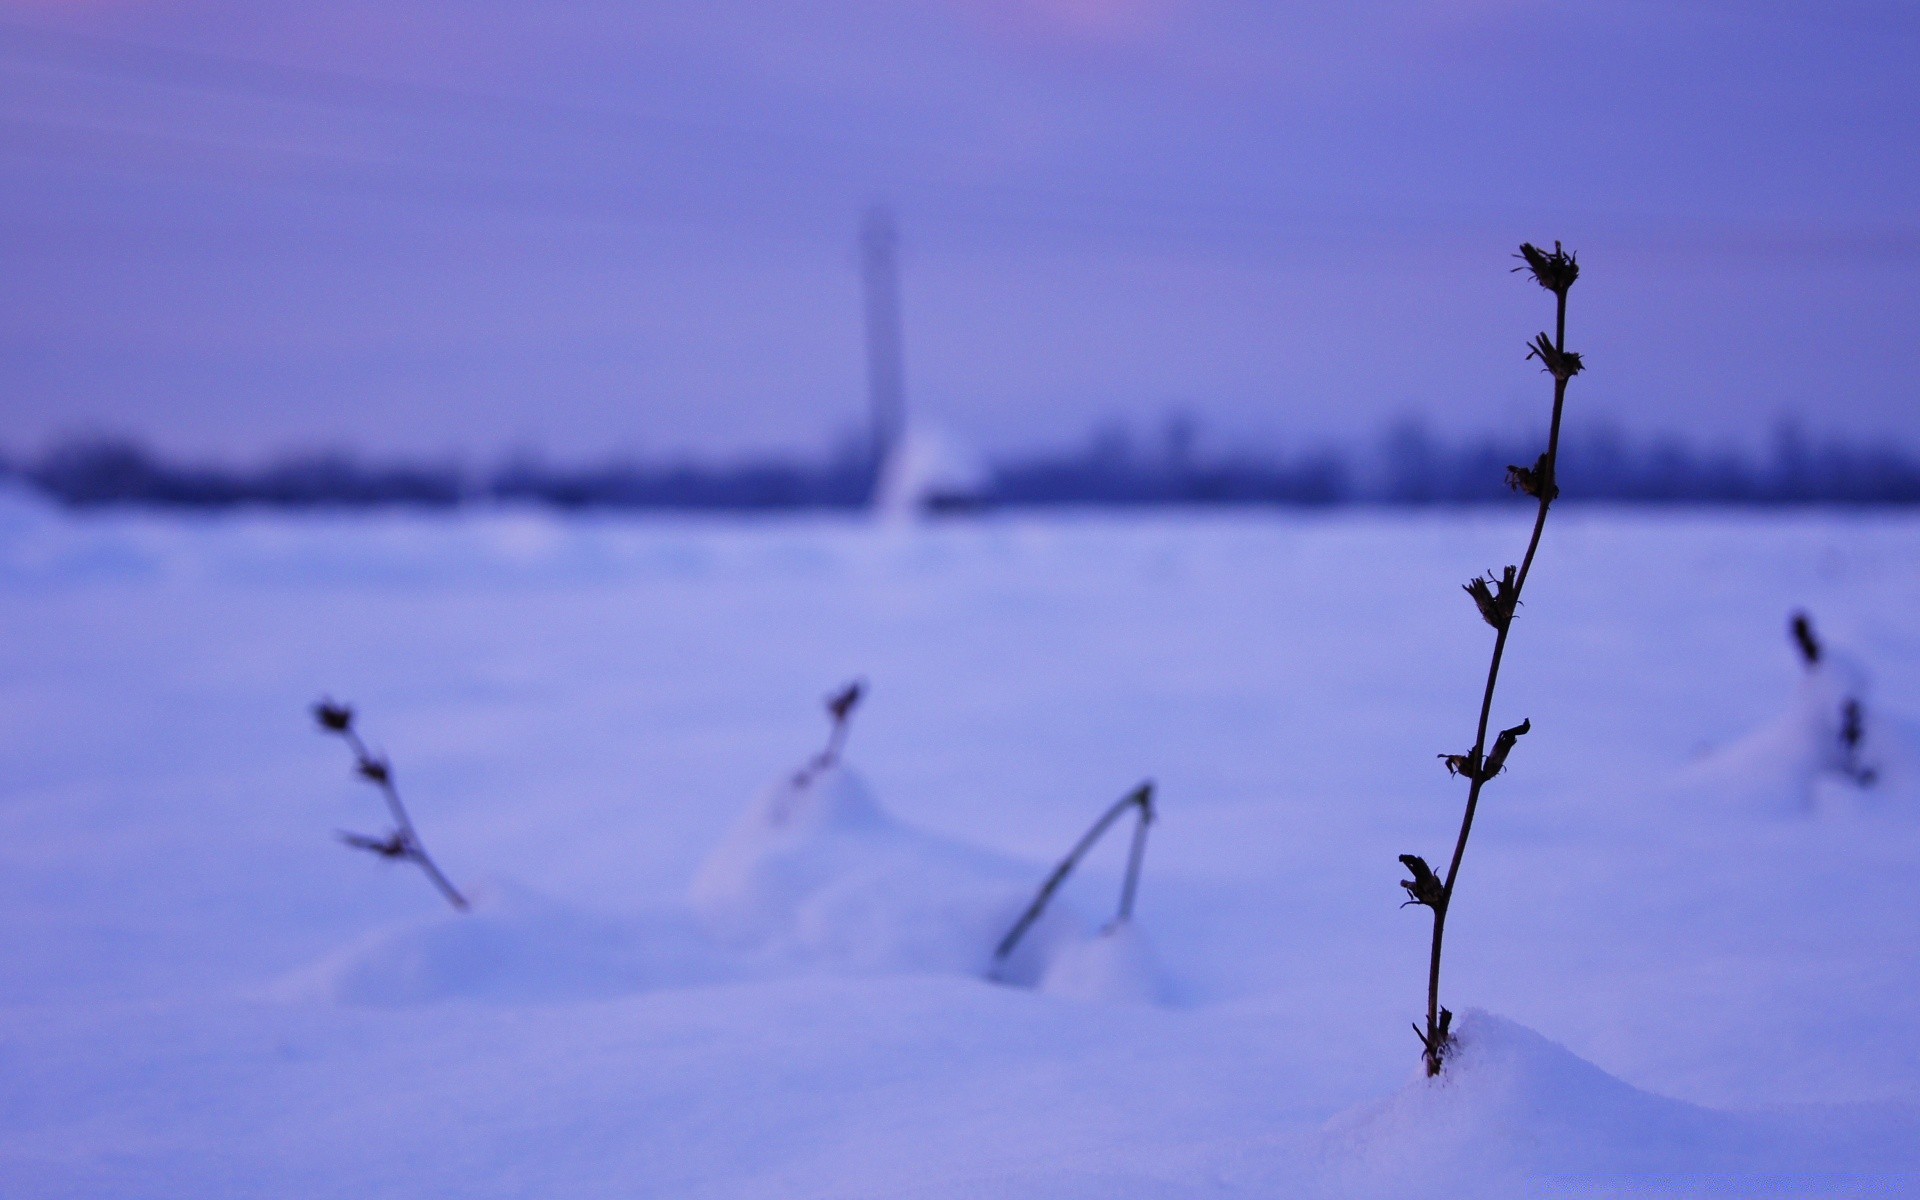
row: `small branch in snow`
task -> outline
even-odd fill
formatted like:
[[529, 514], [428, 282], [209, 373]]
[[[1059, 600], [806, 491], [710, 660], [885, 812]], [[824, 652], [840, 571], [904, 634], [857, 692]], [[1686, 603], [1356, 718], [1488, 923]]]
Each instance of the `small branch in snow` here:
[[405, 859], [417, 864], [452, 907], [459, 911], [468, 911], [469, 903], [439, 868], [427, 852], [398, 793], [390, 763], [370, 751], [353, 727], [353, 709], [324, 698], [311, 709], [322, 731], [342, 737], [355, 755], [355, 773], [381, 790], [396, 827], [384, 838], [343, 831], [336, 834], [344, 844], [389, 860]]
[[1111, 805], [1083, 835], [1042, 884], [1035, 897], [996, 947], [994, 954], [994, 976], [1011, 955], [1025, 934], [1043, 913], [1054, 894], [1089, 850], [1095, 845], [1108, 828], [1130, 809], [1137, 809], [1137, 818], [1129, 852], [1128, 864], [1116, 916], [1108, 929], [1130, 920], [1143, 860], [1148, 827], [1156, 817], [1153, 804], [1154, 785], [1149, 779]]
[[[1839, 759], [1837, 770], [1861, 788], [1871, 787], [1877, 782], [1878, 774], [1875, 769], [1861, 761], [1861, 752], [1866, 732], [1866, 716], [1863, 703], [1858, 697], [1849, 695], [1842, 699], [1837, 732]], [[1823, 647], [1814, 630], [1811, 618], [1805, 611], [1796, 611], [1790, 619], [1789, 632], [1808, 672], [1816, 671], [1823, 658]]]
[[851, 716], [865, 694], [867, 685], [864, 679], [856, 678], [826, 698], [825, 706], [832, 721], [826, 746], [795, 774], [792, 782], [796, 788], [806, 788], [819, 775], [837, 764], [843, 752], [850, 729]]

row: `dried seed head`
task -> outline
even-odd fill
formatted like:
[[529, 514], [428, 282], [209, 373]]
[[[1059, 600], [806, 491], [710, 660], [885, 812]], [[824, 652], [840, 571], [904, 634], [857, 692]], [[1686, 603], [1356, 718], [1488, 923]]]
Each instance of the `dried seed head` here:
[[845, 722], [862, 697], [865, 687], [865, 680], [857, 679], [850, 682], [827, 699], [826, 706], [833, 719], [837, 722]]
[[1539, 358], [1543, 363], [1543, 369], [1554, 376], [1556, 380], [1564, 382], [1580, 372], [1584, 368], [1581, 355], [1572, 351], [1563, 351], [1556, 348], [1548, 334], [1541, 332], [1529, 345], [1528, 359]]
[[1560, 242], [1556, 241], [1554, 251], [1546, 252], [1530, 243], [1523, 243], [1516, 257], [1522, 259], [1522, 266], [1514, 268], [1514, 272], [1529, 271], [1540, 286], [1563, 297], [1578, 278], [1579, 268], [1575, 255], [1562, 249]]
[[1442, 754], [1438, 756], [1450, 775], [1455, 775], [1482, 782], [1492, 779], [1504, 770], [1505, 762], [1518, 738], [1530, 732], [1530, 721], [1524, 720], [1520, 725], [1501, 731], [1483, 761], [1473, 752], [1465, 754]]
[[350, 729], [354, 712], [349, 706], [335, 703], [329, 698], [324, 698], [312, 707], [312, 712], [319, 725], [326, 731], [337, 733], [343, 733]]
[[391, 771], [389, 765], [383, 760], [371, 758], [361, 758], [356, 765], [357, 774], [376, 784], [384, 786], [391, 782]]
[[1409, 854], [1401, 854], [1399, 860], [1414, 878], [1400, 882], [1410, 898], [1400, 906], [1421, 905], [1438, 910], [1445, 905], [1445, 890], [1441, 882], [1423, 858]]
[[1530, 720], [1524, 720], [1520, 725], [1503, 730], [1498, 734], [1494, 745], [1488, 754], [1481, 777], [1483, 781], [1492, 779], [1504, 770], [1505, 762], [1518, 739], [1530, 731]]
[[1507, 483], [1510, 489], [1523, 492], [1527, 495], [1551, 501], [1558, 498], [1559, 488], [1553, 478], [1553, 465], [1546, 454], [1542, 453], [1531, 468], [1510, 464], [1507, 469]]
[[1496, 580], [1490, 573], [1483, 577], [1477, 577], [1463, 586], [1488, 624], [1497, 630], [1504, 630], [1508, 625], [1517, 605], [1516, 568], [1510, 565], [1503, 569], [1501, 577]]
[[1490, 585], [1490, 577], [1477, 577], [1462, 587], [1474, 601], [1479, 611], [1488, 624], [1496, 629], [1503, 629], [1509, 624], [1509, 614], [1502, 610], [1499, 599]]

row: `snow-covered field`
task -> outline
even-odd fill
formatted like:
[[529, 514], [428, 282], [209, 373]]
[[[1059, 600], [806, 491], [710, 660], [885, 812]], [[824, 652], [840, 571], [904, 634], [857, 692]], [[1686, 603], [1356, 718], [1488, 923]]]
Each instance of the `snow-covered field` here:
[[[0, 1196], [540, 1197], [1845, 1196], [1920, 1195], [1920, 796], [1910, 715], [1920, 717], [1920, 518], [1561, 511], [1518, 619], [1496, 720], [1534, 723], [1486, 800], [1451, 922], [1446, 1001], [1463, 1013], [1458, 1063], [1437, 1086], [1416, 1077], [1428, 919], [1400, 904], [1398, 853], [1445, 856], [1464, 791], [1435, 755], [1466, 749], [1490, 636], [1458, 585], [1514, 558], [1525, 536], [1517, 514], [1022, 515], [890, 531], [839, 518], [564, 520], [533, 514], [292, 518], [67, 517], [12, 496], [0, 501]], [[1074, 877], [998, 984], [984, 980], [994, 940], [1088, 821], [1147, 776], [1160, 804], [1134, 922], [1105, 937], [1124, 854], [1123, 826]], [[335, 830], [384, 831], [379, 799], [307, 713], [323, 692], [354, 703], [440, 862], [479, 902], [455, 915], [416, 870], [341, 848]], [[841, 770], [798, 790], [785, 783], [825, 738], [821, 697], [854, 675], [870, 680]], [[1867, 790], [1845, 780], [1834, 742], [1845, 699], [1862, 702]], [[1788, 613], [1806, 607], [1833, 652], [1808, 676], [1785, 635]]]

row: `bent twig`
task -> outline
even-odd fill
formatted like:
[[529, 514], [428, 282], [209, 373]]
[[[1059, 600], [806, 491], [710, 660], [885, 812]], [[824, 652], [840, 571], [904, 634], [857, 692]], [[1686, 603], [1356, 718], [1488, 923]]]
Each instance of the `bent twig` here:
[[1111, 805], [1079, 840], [1043, 883], [1033, 900], [996, 947], [994, 954], [995, 972], [1008, 959], [1022, 938], [1043, 913], [1054, 894], [1085, 855], [1108, 829], [1131, 807], [1138, 810], [1117, 914], [1109, 929], [1130, 919], [1142, 865], [1148, 827], [1155, 818], [1153, 803], [1154, 784], [1149, 779]]

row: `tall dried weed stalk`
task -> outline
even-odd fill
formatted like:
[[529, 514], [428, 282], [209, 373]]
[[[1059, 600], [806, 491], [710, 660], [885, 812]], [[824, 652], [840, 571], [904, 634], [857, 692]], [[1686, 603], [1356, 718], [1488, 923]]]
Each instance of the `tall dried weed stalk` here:
[[1553, 380], [1553, 400], [1547, 446], [1532, 466], [1509, 466], [1508, 486], [1535, 498], [1538, 507], [1525, 553], [1518, 566], [1508, 565], [1497, 575], [1480, 576], [1463, 585], [1483, 619], [1496, 632], [1471, 751], [1439, 755], [1449, 774], [1467, 779], [1468, 792], [1458, 837], [1443, 878], [1418, 855], [1404, 854], [1399, 858], [1413, 878], [1401, 881], [1411, 905], [1426, 906], [1433, 915], [1425, 1028], [1415, 1024], [1428, 1076], [1439, 1075], [1452, 1047], [1451, 1012], [1440, 1005], [1440, 981], [1446, 920], [1484, 785], [1501, 773], [1519, 738], [1530, 731], [1530, 720], [1499, 730], [1489, 746], [1488, 736], [1499, 675], [1511, 628], [1540, 543], [1549, 510], [1558, 495], [1556, 467], [1567, 383], [1583, 368], [1580, 356], [1565, 349], [1567, 297], [1580, 272], [1575, 258], [1557, 243], [1550, 253], [1528, 243], [1519, 248], [1522, 271], [1556, 297], [1555, 331], [1551, 336], [1542, 331], [1529, 345], [1528, 359], [1539, 359]]

